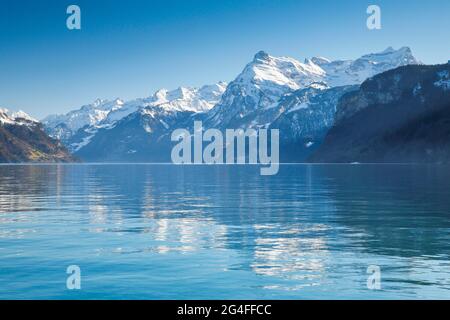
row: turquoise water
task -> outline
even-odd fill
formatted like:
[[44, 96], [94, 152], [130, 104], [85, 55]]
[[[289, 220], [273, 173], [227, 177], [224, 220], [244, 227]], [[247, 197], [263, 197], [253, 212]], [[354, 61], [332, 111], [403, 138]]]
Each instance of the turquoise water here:
[[[0, 298], [19, 299], [228, 299], [411, 299], [450, 299], [450, 166], [378, 165], [282, 165], [277, 176], [260, 176], [258, 166], [96, 165], [0, 165]], [[81, 290], [69, 290], [66, 286], [68, 265], [78, 265], [81, 270]], [[378, 265], [381, 271], [381, 290], [369, 290], [366, 285], [368, 265]]]

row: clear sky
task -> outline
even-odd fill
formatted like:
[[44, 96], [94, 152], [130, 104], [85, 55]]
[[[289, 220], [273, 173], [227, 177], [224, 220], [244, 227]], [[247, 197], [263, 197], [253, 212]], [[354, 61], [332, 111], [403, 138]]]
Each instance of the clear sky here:
[[[426, 63], [443, 63], [450, 59], [450, 0], [371, 0], [318, 0], [312, 1], [292, 0], [57, 0], [0, 0], [0, 106], [15, 110], [21, 109], [38, 118], [54, 113], [63, 113], [91, 102], [97, 98], [113, 99], [117, 97], [128, 99], [148, 96], [159, 88], [173, 89], [179, 86], [198, 86], [223, 80], [231, 81], [252, 58], [257, 51], [264, 50], [273, 55], [291, 56], [300, 60], [312, 56], [323, 56], [333, 59], [356, 58], [366, 53], [382, 51], [387, 47], [410, 46], [417, 58]], [[81, 7], [82, 30], [68, 30], [66, 26], [66, 9], [72, 3]], [[369, 31], [366, 26], [368, 4], [378, 4], [382, 11], [382, 29]]]

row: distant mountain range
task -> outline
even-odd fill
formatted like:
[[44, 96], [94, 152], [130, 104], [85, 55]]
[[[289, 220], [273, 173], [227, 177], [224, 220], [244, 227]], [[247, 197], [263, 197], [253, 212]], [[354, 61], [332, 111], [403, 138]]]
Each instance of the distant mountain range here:
[[175, 90], [171, 91], [164, 89], [159, 90], [149, 97], [125, 102], [119, 98], [113, 101], [101, 100], [100, 99], [91, 104], [83, 106], [80, 109], [72, 111], [64, 115], [52, 115], [47, 117], [42, 121], [46, 127], [49, 134], [53, 137], [59, 139], [68, 145], [71, 151], [75, 152], [85, 146], [92, 137], [96, 134], [99, 129], [110, 129], [120, 120], [124, 119], [129, 115], [147, 107], [162, 111], [163, 113], [188, 112], [196, 113], [208, 111], [219, 101], [221, 96], [226, 88], [226, 83], [221, 82], [217, 84], [204, 86], [198, 89], [181, 87]]
[[5, 109], [0, 109], [0, 162], [4, 163], [7, 162], [74, 162], [76, 160], [59, 141], [49, 137], [44, 131], [40, 123], [23, 112], [11, 113]]
[[40, 123], [23, 112], [13, 113], [0, 108], [0, 162], [70, 162], [79, 159], [90, 162], [169, 162], [173, 143], [169, 140], [173, 130], [180, 128], [192, 129], [194, 121], [202, 121], [204, 129], [213, 128], [224, 130], [228, 128], [280, 129], [280, 162], [430, 162], [437, 163], [450, 162], [450, 64], [431, 66], [422, 65], [413, 55], [408, 47], [397, 50], [389, 48], [379, 53], [365, 55], [355, 60], [331, 61], [322, 57], [314, 57], [301, 62], [289, 57], [274, 57], [262, 51], [257, 53], [238, 76], [229, 84], [222, 82], [197, 88], [182, 87], [171, 91], [160, 89], [149, 97], [127, 101], [116, 99], [112, 101], [99, 100], [63, 115], [50, 115]]
[[78, 157], [86, 161], [142, 162], [169, 162], [171, 146], [170, 135], [175, 128], [191, 128], [195, 120], [201, 120], [206, 128], [275, 128], [280, 129], [281, 146], [280, 151], [281, 161], [292, 162], [305, 161], [321, 144], [328, 131], [333, 126], [337, 103], [341, 97], [357, 90], [363, 81], [380, 73], [402, 66], [420, 63], [413, 55], [409, 48], [404, 47], [398, 50], [389, 48], [379, 53], [365, 55], [355, 60], [331, 61], [322, 57], [307, 59], [302, 63], [290, 57], [274, 57], [262, 51], [257, 53], [253, 59], [231, 83], [227, 84], [223, 82], [198, 88], [179, 88], [173, 91], [160, 90], [149, 97], [125, 102], [120, 99], [109, 101], [100, 100], [64, 115], [55, 115], [45, 118], [43, 122], [49, 135], [60, 140]]

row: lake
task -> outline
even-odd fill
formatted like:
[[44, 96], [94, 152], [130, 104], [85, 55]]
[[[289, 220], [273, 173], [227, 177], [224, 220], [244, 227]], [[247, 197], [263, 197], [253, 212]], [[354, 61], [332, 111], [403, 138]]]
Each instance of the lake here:
[[[281, 165], [276, 176], [260, 176], [260, 166], [189, 166], [137, 164], [107, 165], [0, 165], [0, 299], [450, 299], [450, 167], [419, 165]], [[69, 290], [66, 285], [67, 267], [77, 265], [81, 272], [81, 290]], [[369, 266], [379, 266], [381, 290], [370, 290], [367, 285]]]

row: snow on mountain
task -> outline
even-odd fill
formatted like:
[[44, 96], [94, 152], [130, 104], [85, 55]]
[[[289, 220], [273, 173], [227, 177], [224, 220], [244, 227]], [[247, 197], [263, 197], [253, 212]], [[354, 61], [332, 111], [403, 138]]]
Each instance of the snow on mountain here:
[[[314, 57], [306, 60], [302, 63], [292, 58], [286, 57], [274, 57], [262, 51], [258, 52], [254, 58], [228, 87], [221, 100], [207, 115], [206, 122], [208, 127], [249, 127], [253, 125], [261, 125], [260, 121], [255, 121], [255, 112], [265, 112], [264, 109], [270, 109], [278, 106], [281, 98], [285, 95], [297, 90], [320, 84], [331, 87], [360, 84], [365, 80], [377, 74], [403, 65], [420, 63], [414, 58], [410, 49], [405, 47], [398, 50], [389, 48], [379, 53], [365, 55], [355, 60], [344, 60], [332, 61], [323, 57]], [[270, 122], [274, 120], [266, 117], [264, 121]], [[271, 112], [275, 117], [277, 112]]]
[[419, 63], [413, 56], [409, 48], [404, 47], [398, 50], [389, 48], [379, 53], [365, 55], [355, 60], [342, 60], [332, 61], [323, 57], [314, 57], [302, 63], [290, 57], [273, 57], [263, 51], [258, 52], [235, 80], [228, 85], [222, 82], [212, 85], [196, 88], [181, 87], [171, 91], [164, 89], [159, 90], [149, 97], [125, 102], [119, 99], [113, 101], [99, 100], [63, 115], [54, 115], [47, 117], [43, 121], [50, 135], [65, 141], [80, 129], [86, 126], [95, 127], [111, 126], [116, 122], [143, 107], [152, 106], [158, 106], [163, 109], [175, 111], [207, 112], [207, 121], [209, 126], [216, 127], [233, 126], [232, 122], [244, 118], [250, 113], [260, 109], [276, 107], [281, 97], [296, 90], [305, 88], [316, 83], [323, 83], [331, 87], [347, 85], [359, 84], [368, 78], [382, 72], [402, 65]]
[[148, 106], [159, 106], [165, 109], [175, 111], [181, 111], [202, 112], [210, 110], [220, 99], [226, 88], [227, 84], [223, 82], [212, 85], [206, 85], [200, 88], [191, 88], [181, 87], [172, 91], [160, 90], [153, 95], [149, 101]]
[[[194, 113], [190, 111], [177, 111], [157, 106], [146, 106], [116, 122], [115, 125], [109, 128], [99, 128], [95, 135], [85, 137], [84, 142], [89, 142], [75, 148], [75, 154], [86, 161], [103, 162], [101, 161], [116, 162], [166, 162], [170, 161], [170, 157], [172, 144], [170, 140], [170, 133], [181, 124], [186, 122]], [[77, 134], [81, 134], [81, 129]]]
[[311, 63], [304, 64], [292, 58], [286, 57], [275, 57], [268, 55], [265, 51], [260, 51], [254, 57], [253, 61], [249, 63], [233, 82], [229, 84], [218, 105], [209, 113], [207, 122], [210, 127], [220, 127], [228, 125], [229, 121], [234, 118], [242, 118], [244, 115], [257, 109], [275, 107], [281, 96], [298, 89], [305, 87], [312, 82], [321, 81], [326, 73], [319, 67]]
[[226, 88], [227, 84], [223, 82], [211, 85], [207, 85], [200, 88], [189, 88], [183, 87], [170, 91], [163, 89], [157, 91], [149, 97], [145, 98], [137, 99], [126, 102], [120, 99], [116, 99], [112, 101], [98, 99], [94, 103], [83, 106], [80, 109], [72, 111], [64, 115], [52, 115], [45, 118], [43, 122], [51, 136], [66, 141], [83, 128], [94, 133], [99, 128], [110, 127], [119, 120], [142, 108], [151, 106], [172, 111], [183, 111], [202, 112], [211, 109], [219, 100]]
[[309, 63], [303, 64], [292, 58], [286, 57], [272, 57], [263, 51], [259, 51], [255, 56], [253, 61], [245, 67], [244, 71], [239, 75], [236, 81], [244, 85], [256, 86], [261, 90], [269, 90], [278, 89], [283, 92], [286, 87], [295, 90], [307, 85], [312, 81], [321, 79], [324, 75], [324, 71], [318, 66]]
[[[157, 90], [151, 97], [126, 102], [120, 109], [113, 110], [100, 122], [94, 126], [89, 126], [77, 131], [74, 135], [67, 139], [66, 143], [71, 151], [81, 155], [86, 159], [93, 160], [104, 158], [115, 161], [121, 158], [120, 152], [116, 151], [116, 147], [120, 150], [126, 150], [126, 156], [137, 159], [145, 154], [150, 157], [148, 151], [142, 151], [144, 146], [149, 147], [150, 136], [154, 137], [154, 143], [174, 125], [184, 121], [191, 115], [208, 111], [219, 101], [221, 96], [226, 89], [227, 84], [223, 82], [211, 85], [206, 85], [200, 88], [191, 88], [181, 87], [171, 91], [164, 89]], [[119, 139], [119, 144], [115, 141], [106, 141], [108, 136], [119, 134], [124, 133]], [[131, 149], [127, 149], [120, 144], [126, 142], [127, 145], [131, 144], [136, 145]], [[109, 149], [104, 149], [104, 145], [110, 145]], [[138, 140], [142, 143], [137, 144]]]
[[204, 112], [210, 110], [220, 99], [227, 86], [226, 82], [220, 82], [212, 85], [206, 85], [200, 88], [194, 88], [180, 87], [174, 90], [161, 89], [157, 91], [152, 95], [146, 98], [141, 98], [125, 102], [119, 99], [113, 101], [103, 100], [96, 100], [93, 104], [86, 105], [77, 110], [72, 111], [64, 115], [53, 115], [46, 118], [43, 121], [47, 131], [52, 137], [57, 138], [64, 142], [73, 153], [77, 151], [88, 144], [97, 133], [99, 129], [110, 129], [119, 121], [130, 115], [143, 109], [150, 108], [154, 114], [160, 112], [163, 116], [167, 113], [182, 112]]
[[98, 99], [91, 104], [85, 105], [78, 109], [70, 112], [64, 115], [51, 115], [43, 119], [42, 121], [46, 128], [50, 136], [64, 141], [71, 136], [78, 130], [86, 126], [93, 126], [97, 125], [106, 118], [111, 111], [119, 109], [125, 104], [122, 100], [118, 99], [111, 101]]
[[[102, 160], [102, 156], [95, 154], [96, 150], [107, 145], [115, 150], [115, 159], [128, 159], [131, 153], [136, 159], [144, 160], [151, 152], [133, 142], [135, 138], [142, 142], [151, 135], [154, 144], [146, 145], [161, 148], [160, 138], [167, 135], [173, 127], [190, 127], [195, 119], [202, 120], [205, 128], [277, 128], [283, 129], [281, 139], [294, 148], [299, 141], [303, 148], [298, 150], [298, 154], [305, 154], [320, 144], [323, 136], [334, 121], [334, 113], [338, 98], [354, 85], [358, 85], [367, 79], [385, 71], [408, 64], [419, 64], [408, 47], [397, 50], [389, 48], [381, 52], [365, 55], [355, 60], [340, 60], [332, 61], [324, 57], [313, 57], [302, 62], [290, 57], [274, 57], [263, 51], [258, 52], [253, 59], [230, 84], [222, 83], [195, 88], [181, 87], [172, 91], [161, 89], [148, 97], [124, 102], [118, 99], [111, 101], [100, 100], [92, 104], [62, 116], [52, 116], [45, 119], [48, 130], [52, 136], [60, 138], [75, 153], [90, 159]], [[108, 150], [103, 149], [103, 157], [107, 157]], [[114, 137], [114, 141], [108, 141], [108, 136]], [[128, 145], [133, 144], [132, 153]]]
[[20, 110], [17, 112], [12, 112], [5, 108], [0, 108], [0, 123], [3, 124], [27, 125], [33, 125], [38, 123], [38, 120], [35, 119], [30, 116], [26, 113]]
[[344, 60], [330, 61], [324, 58], [313, 58], [310, 60], [324, 70], [327, 76], [325, 80], [331, 87], [335, 86], [359, 84], [371, 77], [382, 72], [399, 67], [400, 66], [420, 63], [413, 55], [410, 48], [406, 47], [403, 47], [398, 50], [394, 50], [391, 46], [385, 50], [379, 53], [367, 54], [355, 60]]

